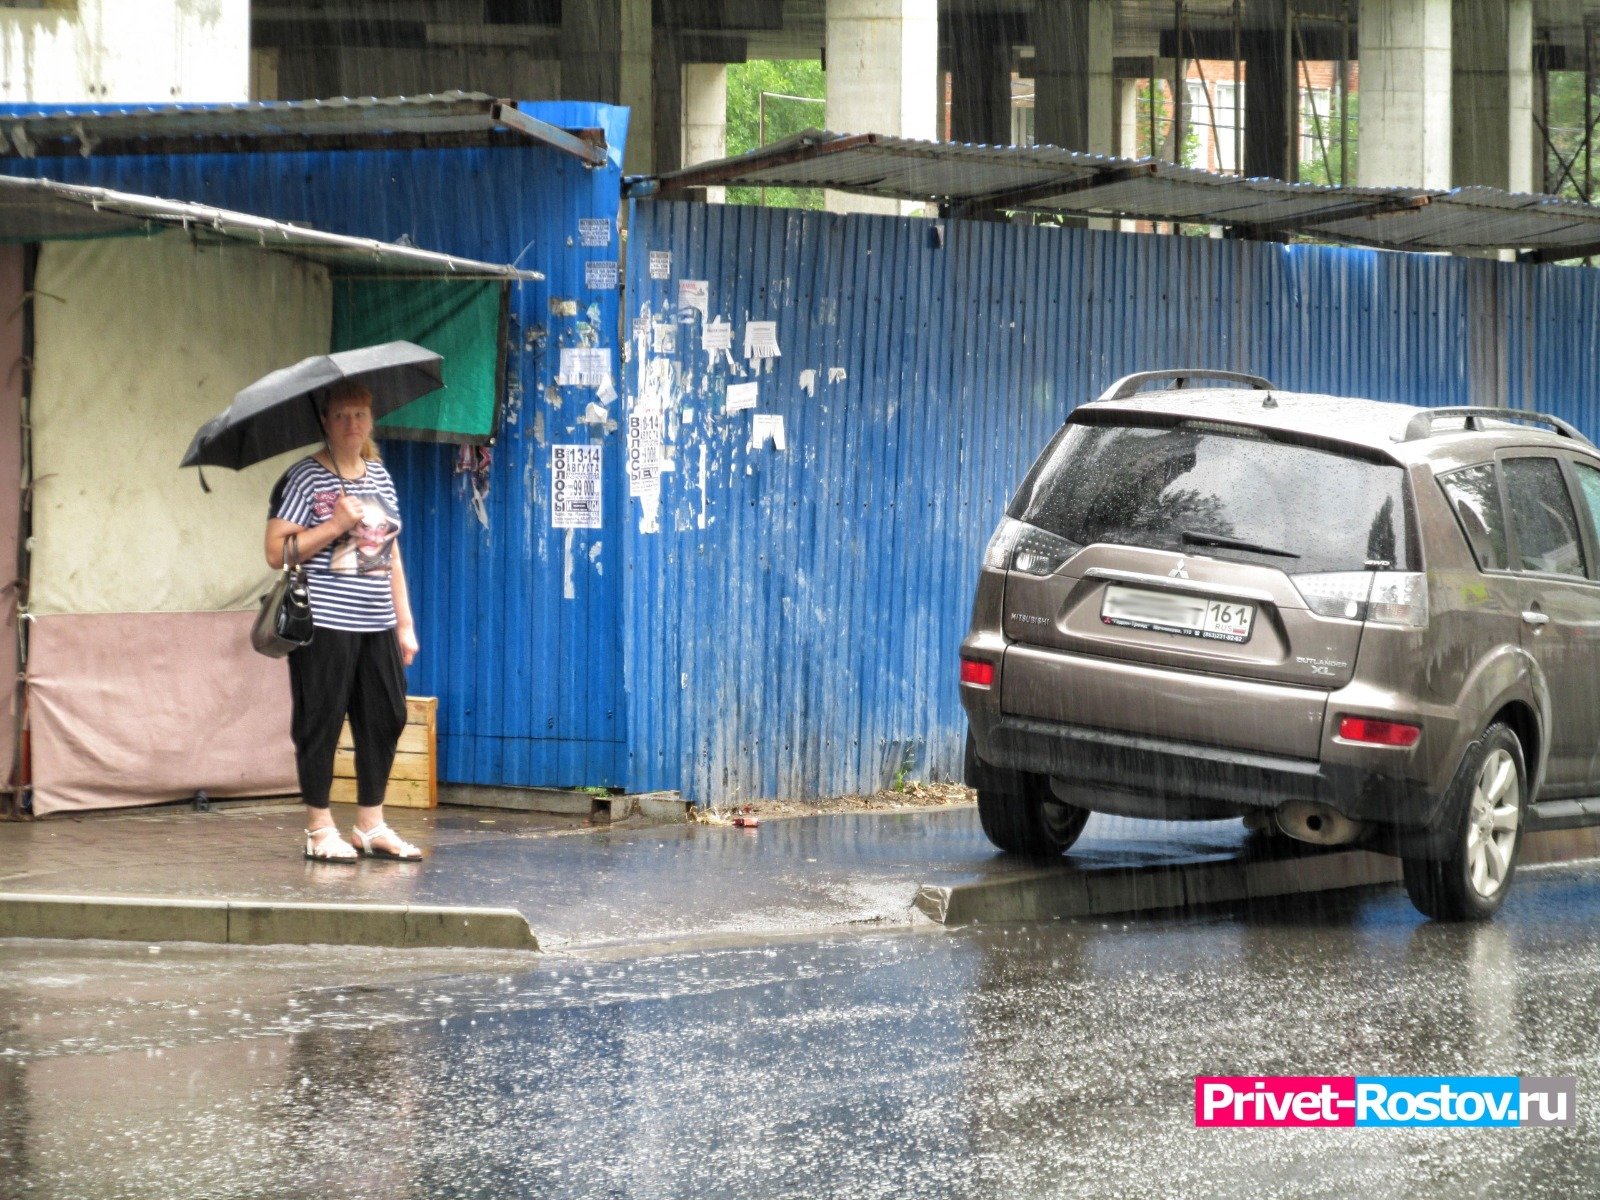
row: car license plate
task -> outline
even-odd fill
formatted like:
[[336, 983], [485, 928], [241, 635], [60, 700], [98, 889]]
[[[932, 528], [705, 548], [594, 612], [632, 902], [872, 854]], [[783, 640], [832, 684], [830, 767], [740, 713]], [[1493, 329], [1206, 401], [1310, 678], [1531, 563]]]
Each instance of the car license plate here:
[[1106, 587], [1102, 608], [1102, 621], [1109, 625], [1150, 630], [1206, 639], [1243, 643], [1249, 640], [1255, 612], [1255, 605], [1179, 593], [1141, 589], [1112, 584]]

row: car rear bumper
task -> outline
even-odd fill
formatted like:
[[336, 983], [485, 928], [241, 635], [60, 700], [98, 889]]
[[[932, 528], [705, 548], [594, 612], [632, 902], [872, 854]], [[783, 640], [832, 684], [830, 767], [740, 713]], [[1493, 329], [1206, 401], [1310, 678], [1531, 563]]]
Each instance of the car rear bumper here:
[[1441, 802], [1413, 780], [1395, 777], [1374, 769], [1262, 754], [1007, 715], [971, 712], [977, 762], [969, 764], [969, 786], [992, 786], [984, 771], [1023, 772], [1061, 779], [1075, 802], [1095, 810], [1154, 819], [1210, 819], [1272, 810], [1293, 799], [1324, 804], [1352, 819], [1391, 827], [1419, 829], [1433, 825]]

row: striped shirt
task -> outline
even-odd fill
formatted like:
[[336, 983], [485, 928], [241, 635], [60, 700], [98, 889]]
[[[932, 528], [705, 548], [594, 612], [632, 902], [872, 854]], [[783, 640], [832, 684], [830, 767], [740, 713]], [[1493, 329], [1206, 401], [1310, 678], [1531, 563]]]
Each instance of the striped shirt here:
[[309, 456], [293, 465], [274, 490], [273, 516], [308, 530], [330, 519], [343, 493], [364, 502], [366, 516], [361, 524], [337, 538], [306, 563], [314, 626], [353, 632], [379, 631], [396, 627], [391, 576], [394, 543], [401, 529], [398, 499], [387, 469], [378, 461], [366, 461], [363, 477], [344, 480]]

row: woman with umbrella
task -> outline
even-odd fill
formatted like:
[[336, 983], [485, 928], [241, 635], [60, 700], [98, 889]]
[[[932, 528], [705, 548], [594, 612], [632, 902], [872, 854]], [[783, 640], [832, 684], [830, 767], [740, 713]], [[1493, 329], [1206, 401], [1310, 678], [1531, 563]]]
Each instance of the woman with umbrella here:
[[[328, 388], [318, 405], [326, 447], [292, 466], [276, 489], [266, 531], [266, 556], [271, 567], [282, 568], [289, 538], [307, 571], [315, 636], [289, 656], [293, 711], [291, 728], [301, 793], [308, 810], [305, 856], [314, 861], [347, 862], [362, 856], [407, 861], [421, 859], [421, 852], [387, 826], [381, 808], [398, 740], [406, 722], [405, 671], [419, 650], [397, 538], [401, 527], [396, 490], [371, 441], [373, 427], [372, 392], [361, 382], [344, 381]], [[355, 744], [358, 808], [351, 844], [339, 836], [328, 805], [340, 727], [348, 715]]]
[[[292, 466], [273, 491], [265, 542], [266, 559], [281, 570], [287, 550], [306, 566], [314, 636], [289, 654], [292, 701], [291, 729], [302, 796], [309, 811], [304, 856], [318, 862], [348, 862], [364, 856], [414, 862], [422, 853], [388, 827], [381, 811], [388, 778], [406, 716], [404, 669], [419, 651], [397, 538], [401, 524], [394, 486], [371, 441], [375, 421], [443, 387], [441, 356], [409, 342], [398, 341], [311, 357], [268, 374], [239, 392], [226, 410], [197, 430], [181, 465], [238, 469], [317, 442], [324, 448]], [[351, 844], [340, 836], [330, 815], [329, 798], [338, 738], [348, 715], [354, 739], [359, 809]]]

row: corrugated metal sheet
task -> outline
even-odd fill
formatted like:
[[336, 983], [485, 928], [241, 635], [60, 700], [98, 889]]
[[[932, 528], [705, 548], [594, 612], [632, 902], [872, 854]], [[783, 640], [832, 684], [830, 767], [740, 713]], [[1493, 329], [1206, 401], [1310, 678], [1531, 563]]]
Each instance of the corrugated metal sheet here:
[[[440, 696], [441, 779], [459, 782], [538, 785], [621, 784], [625, 770], [621, 651], [620, 548], [607, 531], [577, 531], [570, 540], [549, 528], [549, 443], [588, 440], [575, 418], [593, 394], [555, 386], [559, 348], [589, 339], [614, 348], [618, 292], [585, 289], [584, 260], [618, 255], [615, 234], [608, 250], [577, 251], [580, 218], [615, 218], [621, 180], [617, 165], [594, 170], [551, 148], [532, 147], [425, 151], [282, 153], [5, 161], [8, 171], [216, 205], [358, 236], [405, 242], [483, 261], [531, 266], [546, 272], [546, 282], [513, 284], [508, 393], [486, 501], [487, 529], [479, 525], [450, 447], [410, 443], [387, 448], [403, 503], [404, 545], [424, 650], [408, 676], [412, 692]], [[625, 142], [626, 109], [583, 103], [532, 105], [533, 114], [558, 126], [605, 127], [613, 147]], [[607, 512], [615, 515], [623, 502], [617, 438], [609, 438], [604, 449]], [[552, 316], [552, 298], [573, 299], [578, 316]]]
[[400, 135], [436, 140], [473, 134], [480, 140], [507, 130], [601, 166], [607, 159], [607, 145], [587, 128], [570, 131], [543, 120], [513, 103], [480, 93], [452, 92], [419, 96], [340, 98], [210, 105], [8, 106], [0, 119], [0, 153], [25, 157], [69, 155], [164, 154], [223, 150], [221, 143], [235, 143], [226, 148], [269, 150], [332, 149], [331, 141], [340, 140], [340, 148], [378, 148], [375, 143]]
[[207, 243], [238, 242], [317, 263], [337, 271], [433, 275], [444, 277], [534, 280], [542, 277], [539, 272], [445, 255], [415, 247], [297, 227], [255, 215], [201, 205], [53, 181], [0, 175], [0, 241], [19, 242], [160, 232], [179, 229]]
[[[631, 206], [628, 311], [677, 328], [675, 352], [644, 355], [676, 364], [666, 424], [675, 469], [662, 475], [658, 532], [647, 532], [646, 501], [630, 501], [626, 645], [633, 788], [679, 787], [701, 801], [832, 794], [880, 787], [909, 762], [911, 777], [957, 773], [965, 725], [957, 694], [957, 655], [982, 547], [1025, 468], [1071, 409], [1127, 372], [1172, 364], [1255, 371], [1288, 388], [1439, 405], [1490, 397], [1556, 413], [1600, 435], [1600, 280], [1593, 272], [1358, 250], [655, 202]], [[747, 321], [776, 320], [781, 355], [771, 372], [740, 376], [699, 349], [699, 316], [678, 322], [679, 281], [706, 280], [709, 315], [732, 321], [736, 361]], [[758, 412], [784, 416], [788, 451], [750, 450], [751, 413], [725, 411], [729, 382], [759, 384]], [[649, 278], [650, 253], [671, 252], [670, 279]], [[628, 367], [625, 403], [639, 404], [641, 364]], [[800, 386], [803, 371], [817, 372], [814, 396]]]
[[1600, 208], [1554, 196], [1514, 194], [1482, 187], [1441, 190], [1329, 186], [1227, 176], [1150, 159], [1121, 159], [1045, 146], [989, 146], [809, 130], [745, 154], [691, 167], [633, 185], [633, 195], [667, 194], [710, 185], [822, 187], [867, 195], [951, 206], [958, 212], [981, 208], [1218, 225], [1256, 236], [1296, 232], [1331, 241], [1402, 250], [1461, 252], [1518, 249], [1550, 260], [1600, 252]]

